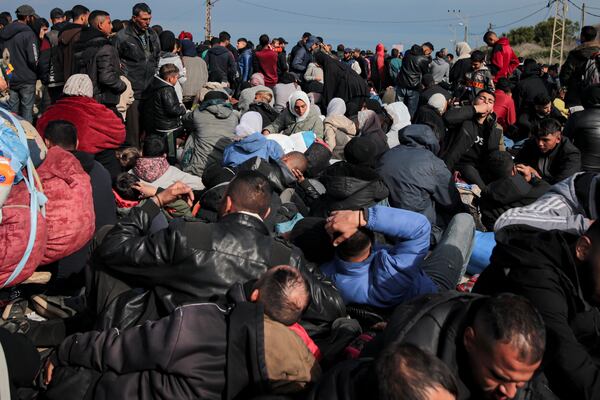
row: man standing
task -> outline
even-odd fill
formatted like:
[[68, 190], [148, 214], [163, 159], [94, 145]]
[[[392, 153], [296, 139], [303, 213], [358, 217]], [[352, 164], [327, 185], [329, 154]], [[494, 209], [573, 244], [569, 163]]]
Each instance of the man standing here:
[[396, 91], [396, 97], [398, 101], [402, 101], [407, 107], [412, 118], [417, 111], [423, 75], [427, 74], [429, 70], [430, 56], [434, 49], [432, 44], [428, 42], [420, 46], [415, 44], [407, 53], [402, 63], [400, 71], [398, 75]]
[[89, 21], [90, 26], [83, 29], [79, 41], [76, 45], [76, 51], [81, 53], [80, 61], [78, 67], [77, 73], [86, 73], [90, 78], [94, 86], [94, 97], [99, 103], [103, 104], [116, 112], [116, 106], [119, 102], [121, 93], [125, 92], [126, 84], [120, 78], [120, 62], [118, 54], [116, 50], [111, 44], [108, 38], [111, 34], [112, 30], [112, 25], [110, 16], [106, 11], [96, 10], [90, 14]]
[[310, 36], [306, 42], [295, 52], [293, 58], [291, 58], [291, 65], [290, 67], [291, 71], [303, 77], [308, 65], [312, 60], [312, 52], [318, 48], [318, 40], [316, 36]]
[[353, 54], [353, 50], [350, 48], [345, 48], [344, 51], [342, 62], [348, 66], [355, 72], [359, 75], [360, 75], [362, 71], [360, 66], [358, 62], [354, 59]]
[[133, 6], [131, 22], [116, 35], [115, 46], [118, 52], [121, 62], [123, 72], [132, 85], [135, 100], [127, 110], [126, 121], [127, 134], [126, 142], [130, 145], [140, 148], [140, 119], [139, 106], [143, 93], [151, 84], [157, 68], [160, 50], [160, 45], [158, 37], [154, 31], [149, 29], [152, 17], [151, 10], [146, 3], [139, 3]]
[[264, 76], [265, 86], [273, 88], [278, 82], [278, 54], [269, 43], [269, 35], [264, 34], [259, 37], [260, 50], [255, 52], [255, 71], [262, 73]]
[[449, 84], [449, 74], [450, 66], [446, 59], [447, 53], [447, 49], [446, 52], [442, 51], [438, 51], [435, 58], [430, 65], [430, 71], [433, 76], [435, 85], [436, 84], [442, 83]]
[[492, 49], [490, 60], [489, 67], [494, 77], [494, 82], [501, 78], [510, 78], [513, 72], [519, 65], [519, 61], [512, 48], [507, 37], [498, 38], [495, 32], [489, 31], [484, 35], [483, 41]]
[[285, 47], [288, 43], [284, 38], [280, 37], [274, 39], [272, 44], [274, 49], [278, 54], [277, 68], [278, 70], [278, 81], [282, 77], [284, 73], [288, 72], [289, 69], [287, 61], [287, 56], [286, 52]]
[[62, 66], [57, 67], [62, 70], [62, 74], [59, 73], [61, 83], [66, 82], [71, 75], [77, 73], [75, 55], [75, 43], [79, 40], [82, 28], [87, 25], [90, 11], [87, 7], [81, 5], [77, 5], [72, 8], [73, 19], [73, 23], [64, 26], [59, 35], [59, 51], [62, 58], [61, 61]]
[[35, 11], [30, 5], [22, 5], [16, 10], [17, 20], [11, 23], [0, 32], [0, 50], [8, 50], [10, 57], [10, 62], [14, 68], [10, 80], [10, 95], [8, 104], [11, 111], [18, 114], [31, 123], [33, 118], [33, 108], [35, 97], [35, 86], [37, 78], [38, 46], [37, 48], [38, 39], [31, 27], [35, 19]]
[[585, 84], [583, 81], [584, 70], [588, 62], [592, 56], [600, 51], [600, 43], [596, 40], [597, 34], [597, 30], [592, 26], [584, 26], [581, 31], [580, 40], [582, 44], [570, 51], [566, 60], [560, 71], [560, 81], [562, 85], [567, 87], [567, 92], [565, 100], [566, 106], [568, 108], [581, 105], [581, 94]]
[[234, 55], [228, 48], [230, 39], [230, 35], [226, 32], [222, 32], [219, 36], [219, 42], [208, 50], [206, 57], [209, 73], [209, 82], [228, 82], [233, 88], [239, 77], [238, 70]]

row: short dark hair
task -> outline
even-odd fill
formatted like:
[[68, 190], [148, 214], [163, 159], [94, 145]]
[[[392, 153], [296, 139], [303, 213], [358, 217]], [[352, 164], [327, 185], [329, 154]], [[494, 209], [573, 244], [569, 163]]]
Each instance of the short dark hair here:
[[149, 6], [145, 3], [138, 3], [134, 5], [132, 9], [132, 15], [135, 16], [140, 16], [138, 15], [142, 12], [145, 12], [149, 14], [153, 13], [152, 12]]
[[166, 51], [170, 52], [174, 50], [176, 43], [176, 39], [174, 33], [171, 31], [167, 30], [162, 32], [159, 35], [159, 40], [161, 48], [162, 51]]
[[310, 37], [311, 36], [313, 35], [309, 32], [304, 32], [302, 36], [302, 39], [306, 39]]
[[411, 344], [396, 341], [386, 348], [376, 361], [376, 370], [379, 392], [379, 398], [383, 400], [426, 400], [428, 391], [432, 389], [443, 388], [453, 395], [458, 396], [458, 387], [456, 379], [449, 367], [441, 360], [435, 356]]
[[161, 79], [166, 79], [172, 75], [175, 74], [179, 73], [179, 69], [176, 65], [169, 63], [162, 65], [159, 70], [159, 75]]
[[165, 139], [161, 136], [157, 135], [151, 135], [144, 139], [142, 151], [144, 157], [160, 157], [166, 153], [165, 145], [166, 145]]
[[53, 144], [58, 146], [66, 150], [74, 150], [77, 145], [77, 130], [74, 124], [65, 120], [55, 120], [48, 123], [44, 132], [44, 136]]
[[116, 33], [123, 29], [124, 27], [123, 21], [118, 19], [114, 19], [116, 20], [112, 20], [112, 32], [115, 33]]
[[9, 24], [8, 20], [5, 16], [1, 15], [0, 16], [0, 24], [1, 26], [5, 26]]
[[114, 190], [119, 196], [125, 200], [134, 201], [139, 200], [140, 192], [132, 187], [136, 183], [141, 180], [136, 176], [127, 172], [123, 172], [118, 175], [115, 181], [114, 186]]
[[395, 48], [392, 48], [391, 52], [391, 56], [394, 58], [397, 58], [400, 52], [399, 49]]
[[523, 362], [534, 363], [541, 361], [545, 350], [546, 342], [546, 331], [543, 319], [532, 303], [524, 297], [508, 293], [504, 293], [497, 296], [484, 299], [474, 317], [473, 327], [478, 335], [482, 335], [488, 341], [488, 345], [492, 346], [494, 342], [508, 343], [517, 347], [519, 360]]
[[262, 34], [259, 38], [259, 44], [264, 47], [268, 45], [270, 40], [268, 35], [266, 34]]
[[432, 52], [434, 51], [434, 47], [432, 43], [428, 42], [424, 42], [422, 46], [424, 46], [430, 48]]
[[581, 31], [581, 38], [582, 38], [584, 42], [589, 42], [595, 40], [597, 35], [597, 29], [593, 26], [584, 26]]
[[[151, 27], [152, 31], [153, 31], [158, 35], [160, 35], [164, 30], [162, 26], [157, 24], [156, 24]], [[161, 46], [161, 50], [163, 50], [162, 48]]]
[[371, 245], [374, 239], [373, 233], [369, 230], [365, 228], [360, 228], [357, 232], [349, 238], [345, 240], [337, 246], [337, 254], [342, 260], [349, 261], [350, 259], [359, 255], [367, 248]]
[[483, 62], [485, 59], [485, 55], [482, 51], [478, 50], [474, 50], [471, 54], [470, 59], [472, 61], [479, 62]]
[[455, 58], [454, 54], [450, 53], [448, 53], [446, 57], [449, 59], [453, 59]]
[[210, 41], [210, 45], [213, 46], [218, 45], [220, 43], [220, 39], [217, 37], [212, 37]]
[[52, 19], [56, 19], [64, 17], [65, 15], [63, 10], [59, 8], [53, 8], [50, 13], [50, 18]]
[[483, 37], [483, 41], [487, 43], [487, 41], [492, 35], [497, 36], [497, 34], [496, 33], [492, 31], [489, 31], [485, 33]]
[[65, 13], [65, 17], [67, 21], [72, 20], [73, 20], [73, 14], [72, 10], [66, 10]]
[[291, 161], [292, 167], [299, 170], [303, 173], [307, 172], [308, 166], [308, 160], [305, 154], [301, 152], [297, 151], [293, 151], [284, 155], [282, 158], [285, 158]]
[[561, 133], [561, 125], [556, 119], [548, 117], [549, 118], [544, 118], [538, 122], [533, 126], [532, 133], [534, 137], [539, 138], [545, 137], [549, 135], [553, 134], [557, 132]]
[[229, 183], [226, 196], [229, 196], [239, 210], [243, 210], [257, 214], [262, 217], [266, 215], [270, 207], [272, 194], [272, 188], [270, 183], [264, 175], [256, 171], [242, 171], [237, 174], [233, 180]]
[[486, 162], [486, 166], [490, 176], [491, 180], [496, 180], [508, 177], [512, 175], [513, 170], [514, 166], [514, 162], [511, 154], [505, 151], [500, 151], [496, 150], [489, 154]]
[[[101, 17], [105, 18], [111, 15], [107, 12], [102, 10], [95, 10], [90, 13], [88, 20], [88, 22], [90, 26], [94, 26], [95, 21]], [[101, 20], [104, 21], [104, 19]]]
[[219, 40], [220, 42], [224, 42], [232, 39], [229, 33], [225, 31], [223, 31], [219, 33]]
[[4, 17], [8, 20], [11, 20], [12, 18], [12, 16], [10, 12], [6, 11], [0, 13], [0, 16]]
[[72, 9], [73, 19], [76, 19], [83, 15], [90, 13], [90, 10], [86, 7], [82, 5], [75, 5]]
[[541, 94], [536, 95], [533, 100], [533, 104], [537, 106], [544, 106], [552, 102], [551, 98], [548, 95], [544, 93], [539, 93]]
[[308, 287], [304, 278], [300, 272], [296, 269], [286, 265], [281, 265], [268, 269], [254, 285], [253, 289], [259, 289], [259, 302], [263, 305], [265, 314], [273, 320], [289, 326], [299, 321], [307, 303], [299, 304], [292, 296], [293, 292], [297, 289], [303, 290], [303, 298], [307, 299], [309, 295]]
[[491, 96], [495, 99], [496, 99], [496, 96], [494, 92], [488, 89], [482, 89], [477, 93], [477, 97], [478, 96], [485, 93]]

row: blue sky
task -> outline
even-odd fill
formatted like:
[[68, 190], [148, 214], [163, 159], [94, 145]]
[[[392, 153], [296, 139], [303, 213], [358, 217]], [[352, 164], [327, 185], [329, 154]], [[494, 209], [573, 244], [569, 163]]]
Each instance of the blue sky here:
[[[261, 33], [285, 37], [292, 45], [305, 30], [323, 37], [325, 41], [336, 46], [340, 43], [350, 47], [373, 48], [380, 41], [388, 47], [399, 42], [408, 45], [430, 41], [437, 47], [451, 47], [455, 36], [460, 41], [465, 33], [458, 16], [448, 10], [450, 3], [455, 11], [459, 9], [469, 28], [469, 44], [477, 46], [482, 45], [481, 35], [490, 23], [501, 28], [494, 29], [500, 32], [507, 31], [514, 27], [533, 24], [554, 14], [554, 8], [539, 10], [547, 4], [547, 0], [506, 0], [502, 2], [493, 2], [457, 0], [450, 2], [438, 0], [282, 0], [218, 0], [213, 9], [213, 34], [225, 29], [236, 39], [243, 36], [256, 42]], [[191, 31], [196, 39], [203, 36], [204, 24], [204, 0], [147, 0], [153, 11], [153, 24], [158, 24], [177, 33], [182, 30]], [[110, 12], [113, 18], [130, 18], [133, 3], [121, 0], [84, 0], [83, 4], [92, 9], [100, 8]], [[72, 7], [74, 3], [55, 0], [28, 0], [38, 14], [48, 18], [50, 9], [56, 6], [66, 9]], [[13, 12], [23, 1], [1, 0], [0, 9]], [[580, 12], [570, 5], [569, 18], [580, 20]], [[588, 1], [588, 6], [597, 6], [589, 12], [600, 15], [600, 3]], [[600, 23], [600, 18], [587, 15], [586, 23]], [[581, 4], [582, 0], [572, 0], [577, 4]]]

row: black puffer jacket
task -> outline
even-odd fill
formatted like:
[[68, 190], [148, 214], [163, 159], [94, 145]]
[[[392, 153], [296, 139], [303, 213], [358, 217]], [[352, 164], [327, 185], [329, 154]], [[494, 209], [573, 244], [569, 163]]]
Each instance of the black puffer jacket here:
[[574, 144], [581, 152], [582, 167], [584, 171], [600, 172], [600, 85], [585, 92], [584, 104], [585, 110], [572, 114], [569, 119], [562, 134], [572, 139]]
[[364, 207], [369, 207], [388, 197], [389, 191], [387, 187], [379, 175], [371, 168], [354, 165], [344, 161], [333, 164], [325, 170], [319, 180], [323, 183], [326, 189], [326, 193], [313, 203], [311, 207], [311, 216], [322, 217], [327, 217], [331, 211], [340, 210], [358, 210]]
[[148, 29], [145, 33], [149, 48], [149, 52], [145, 52], [144, 48], [132, 21], [130, 21], [129, 25], [125, 28], [119, 31], [114, 40], [114, 44], [117, 50], [121, 61], [122, 71], [132, 84], [135, 99], [141, 99], [143, 93], [151, 84], [158, 65], [159, 55], [161, 50], [157, 34], [152, 29]]
[[271, 124], [276, 119], [279, 114], [270, 104], [262, 102], [254, 102], [250, 104], [248, 111], [254, 111], [259, 113], [262, 117], [262, 128], [264, 128]]
[[120, 78], [120, 61], [119, 56], [116, 50], [102, 32], [96, 29], [89, 27], [82, 29], [79, 41], [75, 45], [75, 60], [78, 62], [74, 70], [78, 73], [83, 73], [89, 76], [94, 86], [94, 98], [100, 103], [110, 106], [114, 106], [119, 103], [121, 94], [126, 90], [126, 84]]
[[152, 134], [159, 134], [176, 129], [182, 125], [181, 116], [185, 115], [186, 111], [185, 107], [179, 101], [176, 94], [175, 88], [167, 82], [156, 76], [151, 85], [145, 92], [142, 107], [142, 115], [143, 123], [147, 133]]
[[600, 50], [600, 41], [591, 41], [582, 44], [569, 52], [567, 59], [561, 68], [559, 78], [562, 85], [567, 87], [567, 92], [565, 102], [567, 107], [577, 106], [582, 104], [583, 78], [585, 66], [592, 55]]
[[574, 249], [579, 236], [556, 230], [544, 231], [522, 225], [515, 225], [503, 229], [496, 233], [497, 244], [492, 254], [491, 263], [477, 280], [474, 291], [492, 295], [504, 292], [511, 292], [528, 298], [539, 311], [546, 325], [547, 344], [542, 367], [550, 383], [550, 388], [562, 399], [573, 399], [590, 400], [600, 398], [600, 367], [595, 359], [597, 354], [597, 345], [600, 340], [600, 312], [597, 307], [587, 302], [591, 297], [592, 285], [591, 266], [582, 265], [575, 257]]
[[414, 44], [402, 61], [402, 66], [397, 79], [397, 86], [404, 89], [419, 90], [421, 87], [421, 83], [423, 75], [428, 73], [430, 60], [424, 53], [422, 47]]
[[345, 306], [336, 289], [316, 270], [310, 272], [299, 249], [271, 236], [265, 224], [257, 218], [246, 214], [237, 213], [224, 216], [216, 223], [206, 223], [195, 220], [176, 219], [171, 222], [168, 228], [149, 235], [153, 218], [160, 213], [160, 209], [151, 201], [147, 201], [143, 206], [135, 208], [109, 232], [96, 252], [94, 260], [99, 266], [116, 275], [133, 287], [153, 289], [165, 310], [170, 312], [177, 306], [190, 301], [205, 301], [216, 295], [224, 295], [232, 284], [258, 278], [270, 267], [285, 264], [298, 268], [304, 273], [310, 288], [312, 300], [304, 319], [314, 322], [330, 322], [339, 317], [345, 316]]

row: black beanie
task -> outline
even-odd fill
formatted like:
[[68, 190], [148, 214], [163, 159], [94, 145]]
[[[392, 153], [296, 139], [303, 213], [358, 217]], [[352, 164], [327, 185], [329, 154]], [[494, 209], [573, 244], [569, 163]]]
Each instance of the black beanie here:
[[208, 92], [207, 92], [203, 99], [203, 101], [217, 100], [222, 100], [227, 101], [229, 98], [227, 94], [223, 91], [219, 90], [212, 90]]
[[368, 137], [355, 137], [347, 143], [344, 149], [344, 157], [349, 163], [357, 165], [372, 166], [373, 167], [378, 157], [376, 143]]

